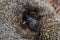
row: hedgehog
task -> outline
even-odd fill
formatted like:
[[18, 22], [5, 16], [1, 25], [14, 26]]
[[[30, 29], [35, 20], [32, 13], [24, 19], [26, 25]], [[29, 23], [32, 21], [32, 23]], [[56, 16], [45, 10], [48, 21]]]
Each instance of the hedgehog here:
[[17, 7], [15, 9], [14, 15], [17, 17], [15, 17], [13, 22], [16, 27], [15, 28], [17, 33], [23, 36], [20, 36], [25, 39], [32, 40], [57, 40], [57, 35], [56, 31], [57, 31], [55, 27], [55, 22], [56, 24], [55, 19], [55, 17], [56, 13], [53, 7], [49, 4], [42, 1], [38, 2], [32, 1], [27, 1], [25, 2], [21, 4], [21, 3], [17, 5]]

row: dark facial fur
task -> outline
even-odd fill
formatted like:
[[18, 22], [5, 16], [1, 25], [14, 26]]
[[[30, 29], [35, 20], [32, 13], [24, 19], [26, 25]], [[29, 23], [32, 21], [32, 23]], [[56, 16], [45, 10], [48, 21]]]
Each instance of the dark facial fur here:
[[[29, 29], [35, 31], [37, 31], [38, 25], [37, 26], [38, 21], [44, 16], [39, 15], [38, 11], [40, 10], [35, 7], [31, 5], [29, 6], [30, 5], [26, 5], [23, 7], [27, 10], [26, 11], [25, 10], [23, 14], [22, 17], [23, 15], [22, 21], [23, 19], [23, 24], [25, 24], [26, 24]], [[26, 7], [25, 8], [25, 6], [26, 6]], [[25, 22], [26, 23], [24, 23], [24, 22]]]

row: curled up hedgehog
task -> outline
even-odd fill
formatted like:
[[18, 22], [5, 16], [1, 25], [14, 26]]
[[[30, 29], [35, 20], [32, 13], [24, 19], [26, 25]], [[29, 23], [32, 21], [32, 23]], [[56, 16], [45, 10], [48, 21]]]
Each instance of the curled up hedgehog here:
[[50, 5], [48, 5], [48, 4], [41, 1], [40, 3], [36, 2], [26, 2], [20, 5], [21, 4], [17, 5], [15, 12], [15, 16], [17, 17], [14, 18], [14, 22], [13, 22], [16, 27], [15, 28], [17, 33], [23, 36], [20, 36], [25, 39], [32, 40], [53, 40], [57, 39], [56, 35], [57, 36], [56, 30], [54, 24], [55, 26], [55, 19], [54, 15], [56, 14], [53, 7]]

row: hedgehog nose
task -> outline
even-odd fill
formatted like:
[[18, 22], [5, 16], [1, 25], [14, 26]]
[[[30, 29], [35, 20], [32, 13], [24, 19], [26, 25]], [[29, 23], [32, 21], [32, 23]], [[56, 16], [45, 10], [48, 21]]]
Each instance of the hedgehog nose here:
[[35, 30], [36, 25], [35, 27], [36, 23], [37, 25], [37, 20], [32, 17], [26, 15], [26, 18], [28, 19], [26, 19], [29, 24], [28, 28], [32, 30]]

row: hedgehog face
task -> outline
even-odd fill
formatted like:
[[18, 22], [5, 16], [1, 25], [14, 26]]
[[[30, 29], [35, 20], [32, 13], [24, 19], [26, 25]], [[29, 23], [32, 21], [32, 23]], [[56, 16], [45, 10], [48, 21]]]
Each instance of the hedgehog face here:
[[23, 23], [24, 24], [26, 24], [29, 29], [32, 30], [37, 31], [38, 25], [37, 25], [40, 20], [43, 16], [44, 15], [39, 15], [39, 8], [37, 7], [35, 7], [31, 5], [29, 6], [30, 5], [26, 5], [26, 8], [24, 5], [25, 10], [26, 11], [24, 11], [22, 16], [24, 17], [22, 17]]

